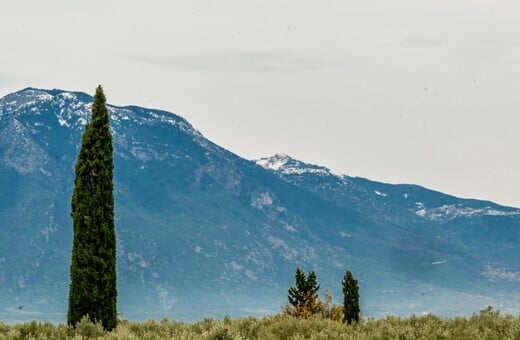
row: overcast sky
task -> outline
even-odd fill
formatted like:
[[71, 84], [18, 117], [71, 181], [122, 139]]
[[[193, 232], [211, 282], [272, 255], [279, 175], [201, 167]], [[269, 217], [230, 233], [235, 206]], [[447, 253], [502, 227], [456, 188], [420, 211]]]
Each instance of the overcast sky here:
[[520, 0], [368, 0], [312, 1], [304, 0], [108, 1], [24, 0], [4, 2], [0, 14], [0, 97], [25, 87], [56, 88], [93, 93], [97, 83], [103, 84], [109, 102], [118, 105], [137, 105], [168, 110], [183, 116], [212, 141], [249, 160], [283, 152], [304, 161], [326, 166], [339, 173], [393, 183], [414, 183], [458, 196], [485, 199], [520, 208]]

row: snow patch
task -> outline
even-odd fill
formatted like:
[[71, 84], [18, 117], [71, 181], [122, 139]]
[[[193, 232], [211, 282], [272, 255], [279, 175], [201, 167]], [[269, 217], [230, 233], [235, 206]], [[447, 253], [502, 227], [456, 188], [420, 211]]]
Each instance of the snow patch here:
[[58, 119], [58, 121], [61, 127], [62, 126], [70, 127], [68, 123], [63, 117], [59, 116], [57, 117]]
[[516, 216], [520, 215], [520, 211], [515, 211], [499, 210], [491, 207], [477, 208], [466, 207], [459, 205], [452, 204], [433, 208], [425, 208], [424, 204], [417, 202], [416, 204], [419, 209], [415, 211], [415, 214], [420, 217], [436, 221], [449, 221], [458, 218], [466, 218], [478, 216]]
[[72, 93], [66, 92], [64, 92], [59, 95], [62, 97], [71, 100], [69, 99], [74, 99], [76, 98]]
[[47, 93], [42, 93], [35, 96], [39, 99], [37, 100], [45, 101], [52, 100], [53, 98], [53, 96]]
[[286, 155], [282, 154], [278, 154], [270, 158], [263, 158], [259, 160], [256, 160], [256, 163], [266, 169], [277, 171], [281, 169], [287, 162], [289, 157]]
[[255, 160], [256, 164], [266, 169], [286, 175], [296, 175], [309, 174], [328, 175], [338, 177], [343, 179], [343, 177], [335, 174], [328, 168], [316, 165], [304, 163], [300, 161], [296, 160], [285, 154], [277, 154], [271, 157], [263, 158]]

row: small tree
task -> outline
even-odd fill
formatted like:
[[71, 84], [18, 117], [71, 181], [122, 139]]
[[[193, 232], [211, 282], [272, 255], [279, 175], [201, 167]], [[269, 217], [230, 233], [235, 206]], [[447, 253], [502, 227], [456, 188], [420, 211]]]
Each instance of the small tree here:
[[75, 179], [71, 205], [72, 209], [71, 215], [73, 219], [73, 241], [70, 274], [71, 278], [67, 319], [68, 324], [75, 325], [87, 315], [93, 322], [101, 322], [105, 329], [111, 330], [117, 326], [117, 315], [116, 302], [117, 298], [116, 275], [116, 237], [114, 223], [113, 170], [113, 154], [112, 137], [110, 132], [108, 111], [106, 107], [106, 100], [101, 86], [97, 86], [92, 107], [92, 117], [85, 129], [82, 139], [82, 143], [75, 169]]
[[319, 286], [317, 283], [317, 277], [314, 271], [310, 271], [307, 276], [300, 268], [296, 268], [295, 279], [296, 287], [290, 287], [288, 291], [288, 297], [289, 303], [293, 306], [293, 310], [288, 314], [293, 314], [297, 317], [306, 318], [319, 312], [318, 295]]
[[342, 281], [343, 291], [344, 296], [343, 317], [343, 321], [350, 324], [354, 321], [358, 323], [359, 319], [360, 308], [359, 305], [359, 291], [358, 282], [353, 276], [351, 272], [347, 270]]
[[327, 289], [324, 294], [325, 296], [325, 300], [318, 299], [317, 306], [318, 304], [319, 314], [322, 318], [328, 319], [339, 322], [342, 321], [343, 315], [343, 307], [339, 305], [333, 303], [333, 298], [331, 293]]

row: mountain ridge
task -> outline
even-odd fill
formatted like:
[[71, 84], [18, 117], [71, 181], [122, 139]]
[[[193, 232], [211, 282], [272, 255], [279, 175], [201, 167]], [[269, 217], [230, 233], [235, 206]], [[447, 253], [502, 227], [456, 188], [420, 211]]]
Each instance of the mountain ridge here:
[[[115, 152], [116, 227], [118, 239], [119, 308], [124, 317], [140, 319], [165, 316], [191, 320], [205, 316], [246, 315], [258, 310], [276, 313], [285, 300], [286, 289], [292, 283], [295, 266], [316, 270], [322, 287], [330, 289], [338, 301], [340, 297], [339, 281], [347, 268], [360, 280], [363, 312], [367, 315], [402, 314], [436, 312], [446, 315], [472, 312], [490, 303], [509, 311], [519, 311], [520, 301], [514, 293], [520, 286], [520, 269], [516, 260], [520, 255], [517, 245], [520, 237], [520, 209], [500, 206], [491, 202], [461, 199], [414, 185], [393, 185], [333, 173], [325, 167], [312, 165], [280, 155], [264, 159], [262, 164], [244, 159], [208, 140], [184, 118], [165, 111], [138, 107], [109, 105]], [[80, 92], [27, 88], [0, 99], [0, 218], [0, 286], [7, 288], [0, 299], [0, 319], [62, 319], [68, 284], [71, 239], [70, 202], [75, 161], [82, 132], [89, 116], [91, 96]], [[278, 164], [276, 169], [263, 166], [270, 162]]]

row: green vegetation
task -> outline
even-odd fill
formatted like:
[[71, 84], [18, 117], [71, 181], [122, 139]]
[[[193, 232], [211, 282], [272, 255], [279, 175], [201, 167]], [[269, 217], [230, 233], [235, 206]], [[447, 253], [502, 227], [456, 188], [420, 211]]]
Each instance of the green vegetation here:
[[318, 299], [318, 291], [320, 287], [317, 281], [317, 274], [313, 271], [309, 271], [307, 275], [298, 267], [295, 273], [295, 287], [289, 287], [288, 292], [288, 296], [289, 304], [282, 306], [282, 313], [279, 317], [287, 317], [304, 318], [319, 317], [337, 321], [341, 320], [343, 315], [343, 308], [332, 303], [332, 296], [329, 291], [325, 290], [325, 300]]
[[317, 277], [315, 271], [310, 271], [307, 276], [300, 268], [297, 268], [295, 274], [295, 287], [290, 287], [288, 290], [288, 298], [290, 305], [292, 305], [293, 316], [301, 318], [307, 318], [318, 313], [318, 308], [317, 304], [318, 296], [318, 291], [320, 287], [317, 282]]
[[117, 326], [117, 319], [116, 301], [117, 297], [116, 276], [116, 240], [114, 222], [113, 171], [113, 151], [108, 112], [106, 105], [106, 99], [101, 86], [97, 87], [94, 98], [91, 121], [87, 125], [82, 139], [82, 143], [75, 169], [75, 176], [74, 189], [71, 203], [74, 233], [70, 273], [71, 279], [67, 320], [69, 325], [76, 325], [86, 314], [93, 320], [101, 322], [105, 330], [111, 330]]
[[121, 319], [113, 331], [104, 331], [101, 324], [94, 324], [85, 318], [75, 328], [62, 324], [57, 326], [47, 323], [34, 322], [12, 325], [0, 324], [0, 340], [7, 339], [123, 339], [127, 340], [140, 339], [258, 339], [264, 340], [277, 339], [451, 339], [520, 339], [520, 316], [499, 313], [489, 307], [469, 318], [457, 317], [450, 319], [440, 318], [434, 315], [416, 316], [405, 318], [391, 316], [381, 319], [363, 319], [350, 325], [328, 319], [316, 317], [305, 319], [272, 317], [256, 318], [249, 317], [233, 320], [227, 317], [222, 320], [207, 319], [193, 323], [185, 323], [165, 320], [159, 321], [133, 322]]
[[359, 320], [360, 309], [359, 304], [359, 289], [357, 280], [353, 276], [353, 274], [347, 270], [342, 281], [342, 288], [344, 297], [343, 312], [343, 321], [349, 324], [352, 324], [352, 322], [358, 322]]

